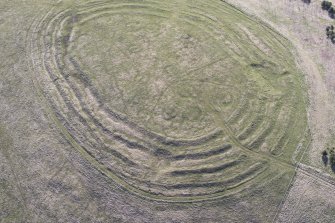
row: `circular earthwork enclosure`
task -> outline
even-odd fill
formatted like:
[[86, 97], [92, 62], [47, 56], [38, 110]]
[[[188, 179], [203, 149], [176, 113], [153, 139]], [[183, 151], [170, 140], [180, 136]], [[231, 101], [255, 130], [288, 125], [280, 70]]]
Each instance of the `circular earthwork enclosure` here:
[[299, 143], [304, 140], [307, 123], [303, 76], [297, 67], [288, 40], [259, 20], [243, 13], [225, 2], [213, 0], [167, 1], [146, 0], [142, 1], [116, 0], [89, 2], [79, 6], [57, 10], [53, 9], [33, 24], [30, 40], [30, 55], [35, 79], [62, 132], [89, 162], [125, 189], [139, 195], [154, 199], [170, 201], [206, 200], [243, 192], [247, 189], [279, 177], [288, 169], [292, 168], [291, 158]]

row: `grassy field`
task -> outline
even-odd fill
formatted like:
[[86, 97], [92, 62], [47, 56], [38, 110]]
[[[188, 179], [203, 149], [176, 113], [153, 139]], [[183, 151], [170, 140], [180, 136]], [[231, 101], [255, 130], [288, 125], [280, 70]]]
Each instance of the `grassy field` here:
[[286, 173], [293, 168], [291, 158], [299, 143], [305, 143], [306, 119], [305, 98], [301, 72], [297, 69], [287, 40], [257, 19], [248, 16], [226, 3], [217, 1], [168, 2], [150, 1], [139, 2], [131, 1], [86, 3], [75, 8], [53, 9], [32, 26], [31, 45], [32, 70], [35, 76], [38, 87], [47, 100], [60, 128], [77, 149], [104, 173], [127, 189], [140, 195], [157, 199], [174, 201], [203, 200], [237, 192], [269, 179]]
[[[156, 0], [144, 1], [115, 0], [111, 1], [65, 1], [52, 4], [35, 1], [34, 5], [41, 13], [30, 19], [24, 42], [27, 77], [33, 81], [33, 91], [51, 124], [70, 148], [70, 153], [75, 153], [79, 163], [85, 162], [113, 186], [112, 191], [120, 195], [120, 199], [136, 199], [133, 205], [156, 202], [151, 213], [164, 212], [165, 220], [179, 208], [187, 213], [195, 212], [196, 206], [210, 212], [213, 222], [220, 222], [223, 218], [228, 222], [243, 222], [247, 219], [253, 222], [269, 222], [273, 217], [295, 172], [295, 165], [309, 144], [310, 138], [307, 122], [307, 97], [303, 74], [297, 66], [292, 44], [283, 36], [258, 18], [251, 16], [223, 1], [209, 0], [160, 1]], [[98, 176], [91, 181], [102, 181]], [[221, 209], [223, 214], [214, 214]], [[129, 219], [135, 218], [130, 212]], [[86, 193], [79, 189], [79, 194]]]

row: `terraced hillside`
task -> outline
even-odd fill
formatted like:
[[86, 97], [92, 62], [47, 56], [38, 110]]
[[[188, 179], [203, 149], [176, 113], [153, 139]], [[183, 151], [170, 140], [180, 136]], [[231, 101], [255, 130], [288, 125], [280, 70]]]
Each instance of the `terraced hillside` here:
[[27, 38], [28, 59], [31, 65], [30, 69], [35, 85], [53, 120], [63, 135], [81, 155], [102, 173], [128, 191], [142, 197], [158, 200], [175, 202], [200, 201], [244, 193], [249, 189], [279, 179], [284, 186], [288, 184], [294, 168], [292, 158], [300, 157], [309, 138], [307, 126], [305, 89], [302, 74], [297, 67], [289, 41], [261, 21], [242, 12], [225, 2], [212, 0], [172, 1], [141, 1], [118, 0], [87, 2], [75, 7], [65, 5], [52, 8], [47, 14], [36, 16]]

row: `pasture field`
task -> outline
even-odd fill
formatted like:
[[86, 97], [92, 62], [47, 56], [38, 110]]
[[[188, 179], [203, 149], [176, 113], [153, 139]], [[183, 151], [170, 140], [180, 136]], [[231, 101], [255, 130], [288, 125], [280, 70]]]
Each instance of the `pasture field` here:
[[[4, 66], [0, 70], [4, 80], [0, 124], [1, 156], [4, 172], [0, 187], [0, 198], [4, 198], [0, 206], [0, 218], [5, 222], [20, 222], [25, 218], [30, 222], [226, 222], [271, 222], [278, 214], [296, 173], [297, 165], [305, 155], [311, 141], [308, 119], [308, 90], [304, 74], [298, 62], [296, 49], [290, 40], [260, 18], [250, 14], [225, 1], [213, 0], [146, 0], [58, 1], [36, 0], [29, 3], [0, 3], [4, 18], [13, 18], [13, 22], [0, 22], [4, 50], [0, 55], [10, 61], [8, 70]], [[13, 184], [21, 198], [14, 199], [9, 195]], [[11, 50], [20, 45], [22, 52], [9, 57]], [[27, 97], [34, 101], [21, 108], [12, 106], [27, 101]], [[34, 113], [36, 127], [31, 124], [30, 113]], [[20, 125], [32, 126], [32, 131]], [[18, 206], [17, 212], [13, 212], [14, 206]], [[19, 93], [13, 89], [21, 89]]]
[[101, 171], [127, 189], [140, 195], [162, 200], [180, 201], [206, 199], [242, 191], [268, 179], [279, 178], [293, 167], [291, 157], [298, 147], [306, 142], [306, 108], [302, 74], [297, 68], [287, 40], [260, 21], [250, 17], [226, 3], [216, 1], [200, 2], [119, 1], [80, 4], [75, 9], [51, 10], [40, 20], [36, 20], [32, 27], [29, 50], [32, 62], [31, 71], [35, 75], [36, 85], [47, 100], [58, 125], [76, 149]]

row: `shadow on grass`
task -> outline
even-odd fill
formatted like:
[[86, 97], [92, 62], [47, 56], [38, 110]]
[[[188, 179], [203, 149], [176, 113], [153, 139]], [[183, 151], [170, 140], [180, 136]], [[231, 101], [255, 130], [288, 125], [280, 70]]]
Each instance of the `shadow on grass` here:
[[335, 163], [331, 165], [331, 169], [335, 174]]
[[322, 160], [325, 166], [327, 166], [329, 158], [328, 160], [328, 158], [327, 154], [323, 154], [322, 156]]

